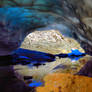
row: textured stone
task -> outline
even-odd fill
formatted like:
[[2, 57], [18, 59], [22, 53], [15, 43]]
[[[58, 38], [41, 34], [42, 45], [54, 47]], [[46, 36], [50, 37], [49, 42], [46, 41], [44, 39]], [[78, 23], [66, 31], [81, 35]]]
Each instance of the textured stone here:
[[[14, 44], [15, 47], [12, 46], [15, 49], [20, 46], [21, 41], [18, 41], [19, 39], [23, 41], [23, 39], [26, 36], [25, 34], [37, 30], [37, 29], [49, 26], [50, 28], [59, 30], [61, 33], [64, 32], [69, 35], [69, 36], [74, 38], [78, 41], [80, 42], [81, 46], [85, 49], [88, 54], [91, 54], [92, 44], [92, 40], [91, 33], [92, 35], [91, 29], [87, 28], [83, 20], [86, 18], [84, 17], [91, 17], [92, 15], [91, 13], [92, 11], [91, 7], [92, 9], [91, 3], [90, 5], [91, 0], [88, 0], [88, 4], [85, 0], [79, 1], [81, 0], [51, 0], [53, 1], [46, 0], [42, 1], [44, 0], [11, 0], [13, 1], [7, 0], [3, 0], [0, 4], [1, 7], [7, 6], [11, 6], [12, 8], [6, 7], [8, 8], [4, 9], [0, 8], [1, 14], [0, 12], [1, 18], [0, 16], [1, 25], [3, 25], [6, 29], [3, 30], [9, 30], [10, 33], [14, 35], [15, 33], [15, 36], [18, 30], [22, 30], [21, 35], [23, 36], [19, 36], [16, 39], [17, 47], [15, 43], [10, 43], [7, 44], [10, 45]], [[10, 39], [11, 42], [11, 40], [10, 36], [13, 40], [13, 37], [11, 36], [9, 34], [8, 38]], [[17, 31], [14, 33], [12, 31], [12, 30]], [[6, 27], [8, 21], [9, 25], [7, 26]], [[17, 6], [17, 9], [16, 7], [12, 7], [13, 6]], [[19, 33], [17, 34], [17, 35], [21, 34]], [[90, 48], [90, 49], [87, 48], [91, 47]], [[11, 52], [10, 50], [9, 54]], [[7, 37], [4, 38], [6, 38], [7, 40]], [[12, 13], [12, 17], [11, 15]], [[18, 22], [17, 20], [18, 18]], [[1, 33], [3, 33], [2, 31]], [[5, 37], [1, 37], [3, 38]], [[22, 38], [20, 37], [24, 37]], [[1, 38], [0, 40], [2, 40]], [[85, 45], [86, 43], [86, 47]], [[7, 12], [8, 11], [10, 12]], [[4, 21], [6, 22], [3, 22]], [[16, 24], [13, 24], [14, 23]], [[25, 33], [24, 32], [25, 30]], [[14, 38], [15, 40], [15, 37]]]
[[78, 49], [79, 51], [83, 52], [85, 51], [81, 48], [79, 43], [75, 40], [71, 38], [68, 38], [61, 34], [56, 30], [49, 30], [45, 31], [40, 31], [42, 32], [37, 31], [29, 34], [25, 39], [21, 47], [24, 48], [32, 50], [39, 50], [45, 52], [54, 54], [61, 53], [67, 53], [71, 52], [71, 49], [74, 48]]
[[37, 92], [92, 92], [92, 78], [90, 78], [82, 76], [68, 74], [56, 73], [52, 74], [47, 75], [44, 79], [45, 82], [44, 86], [40, 87], [37, 88]]

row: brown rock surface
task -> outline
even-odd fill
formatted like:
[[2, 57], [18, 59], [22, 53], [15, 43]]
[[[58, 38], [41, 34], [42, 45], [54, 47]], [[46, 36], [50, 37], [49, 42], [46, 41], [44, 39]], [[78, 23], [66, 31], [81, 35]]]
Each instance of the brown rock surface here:
[[52, 74], [47, 75], [44, 79], [45, 83], [45, 85], [41, 87], [39, 87], [37, 88], [37, 92], [92, 92], [92, 78], [90, 78], [82, 76], [68, 74], [56, 73]]

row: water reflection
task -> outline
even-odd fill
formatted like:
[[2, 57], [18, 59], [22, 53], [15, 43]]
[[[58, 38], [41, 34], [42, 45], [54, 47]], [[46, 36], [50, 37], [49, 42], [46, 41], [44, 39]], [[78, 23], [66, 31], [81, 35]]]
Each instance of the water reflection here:
[[0, 78], [0, 90], [4, 90], [1, 92], [30, 92], [31, 89], [31, 92], [34, 92], [34, 88], [31, 88], [35, 86], [35, 85], [37, 86], [41, 84], [41, 82], [36, 83], [38, 82], [32, 83], [31, 82], [30, 87], [26, 84], [25, 84], [24, 80], [26, 80], [28, 79], [29, 80], [33, 78], [30, 76], [26, 76], [22, 78], [20, 77], [19, 76], [14, 69], [14, 65], [20, 65], [18, 64], [25, 65], [29, 65], [31, 67], [35, 66], [37, 67], [48, 62], [52, 62], [55, 61], [57, 56], [60, 58], [66, 58], [75, 59], [76, 57], [78, 58], [82, 57], [86, 55], [85, 53], [82, 53], [77, 50], [72, 50], [72, 52], [67, 54], [66, 53], [56, 54], [56, 55], [48, 53], [37, 51], [28, 50], [20, 48], [17, 51], [16, 49], [16, 53], [12, 55], [2, 56], [0, 56], [0, 75], [1, 73]]
[[53, 54], [43, 52], [31, 50], [23, 49], [24, 48], [20, 48], [16, 50], [15, 53], [15, 54], [4, 56], [0, 56], [0, 59], [4, 61], [2, 62], [0, 62], [0, 65], [3, 66], [11, 65], [15, 65], [19, 64], [24, 65], [30, 64], [30, 66], [41, 66], [39, 65], [44, 64], [48, 62], [52, 62], [56, 60], [56, 57], [63, 58], [70, 58], [72, 60], [76, 60], [76, 61], [86, 55], [86, 53], [83, 53], [76, 49], [72, 50], [71, 49], [71, 53], [67, 53]]

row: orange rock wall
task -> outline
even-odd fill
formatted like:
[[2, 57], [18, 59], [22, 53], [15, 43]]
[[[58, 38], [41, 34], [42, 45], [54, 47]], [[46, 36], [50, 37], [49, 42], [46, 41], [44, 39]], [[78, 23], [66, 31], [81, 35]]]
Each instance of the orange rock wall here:
[[90, 78], [82, 76], [68, 74], [56, 73], [52, 74], [50, 74], [45, 77], [44, 79], [45, 83], [44, 86], [40, 87], [39, 86], [36, 90], [38, 91], [36, 92], [92, 92], [92, 78]]

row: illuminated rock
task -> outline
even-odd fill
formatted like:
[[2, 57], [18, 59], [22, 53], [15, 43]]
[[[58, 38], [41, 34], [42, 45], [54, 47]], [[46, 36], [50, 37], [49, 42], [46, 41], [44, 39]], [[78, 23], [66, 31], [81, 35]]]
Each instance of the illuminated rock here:
[[92, 92], [92, 78], [90, 78], [82, 76], [68, 74], [56, 73], [52, 74], [50, 74], [45, 77], [44, 79], [45, 83], [44, 86], [40, 87], [39, 86], [36, 90], [38, 91], [36, 92]]

